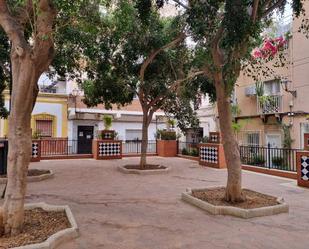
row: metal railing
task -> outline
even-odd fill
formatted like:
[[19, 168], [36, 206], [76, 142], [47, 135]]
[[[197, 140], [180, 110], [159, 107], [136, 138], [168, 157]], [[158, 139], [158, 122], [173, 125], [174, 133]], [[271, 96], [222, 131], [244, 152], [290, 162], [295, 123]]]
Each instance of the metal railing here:
[[196, 157], [200, 156], [199, 155], [199, 149], [198, 147], [199, 143], [181, 142], [180, 140], [178, 143], [178, 154], [186, 155]]
[[266, 96], [258, 97], [257, 102], [257, 110], [258, 114], [271, 114], [280, 113], [283, 111], [282, 108], [283, 107], [282, 102], [282, 96], [280, 95], [273, 95], [269, 96]]
[[260, 167], [264, 168], [281, 170], [288, 171], [297, 172], [296, 161], [296, 152], [301, 150], [296, 149], [274, 148], [269, 147], [271, 146], [266, 147], [254, 146], [240, 146], [240, 154], [242, 163], [248, 165]]
[[42, 139], [41, 142], [41, 155], [42, 157], [47, 156], [56, 156], [71, 155], [78, 154], [78, 140], [58, 139]]
[[[141, 147], [142, 141], [140, 140], [127, 140], [123, 142], [122, 147], [122, 153], [125, 154], [140, 154], [141, 152]], [[147, 152], [149, 154], [153, 154], [157, 153], [157, 144], [155, 140], [150, 140], [148, 141]]]

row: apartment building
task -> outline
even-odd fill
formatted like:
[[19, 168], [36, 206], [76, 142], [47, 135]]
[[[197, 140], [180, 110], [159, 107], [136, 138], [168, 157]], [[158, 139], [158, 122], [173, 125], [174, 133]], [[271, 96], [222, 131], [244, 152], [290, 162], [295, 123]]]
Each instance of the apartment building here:
[[[285, 67], [279, 68], [273, 68], [280, 79], [270, 76], [262, 79], [263, 84], [264, 96], [257, 96], [257, 91], [255, 81], [251, 78], [243, 74], [240, 77], [235, 88], [236, 103], [240, 111], [236, 118], [241, 130], [237, 133], [237, 137], [241, 145], [249, 145], [268, 146], [280, 148], [283, 147], [304, 148], [304, 134], [309, 133], [309, 122], [308, 120], [309, 108], [309, 39], [303, 34], [298, 32], [301, 24], [302, 17], [294, 20], [291, 29], [292, 38], [289, 40], [286, 56], [288, 63]], [[305, 7], [309, 12], [309, 3], [305, 1]]]

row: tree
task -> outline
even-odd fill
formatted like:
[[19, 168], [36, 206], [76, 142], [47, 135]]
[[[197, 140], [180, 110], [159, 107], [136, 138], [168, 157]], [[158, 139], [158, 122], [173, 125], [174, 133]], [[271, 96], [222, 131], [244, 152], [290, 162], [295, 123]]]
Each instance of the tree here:
[[185, 44], [185, 36], [183, 18], [180, 16], [176, 18], [161, 18], [156, 7], [148, 4], [144, 1], [135, 1], [135, 5], [132, 5], [131, 1], [123, 0], [118, 1], [114, 9], [113, 13], [106, 17], [109, 21], [109, 27], [105, 33], [110, 35], [101, 38], [101, 50], [98, 57], [94, 59], [95, 63], [95, 76], [92, 81], [87, 81], [83, 86], [85, 93], [85, 103], [90, 106], [96, 105], [103, 102], [107, 108], [116, 103], [122, 105], [129, 103], [133, 100], [134, 95], [138, 96], [143, 111], [142, 134], [142, 141], [140, 167], [145, 168], [147, 164], [146, 158], [148, 141], [148, 128], [156, 111], [163, 108], [167, 111], [168, 107], [166, 103], [178, 99], [181, 95], [181, 88], [185, 85], [184, 83], [205, 73], [190, 66], [192, 59], [192, 54]]
[[[74, 74], [80, 66], [79, 58], [86, 58], [93, 50], [86, 45], [96, 31], [90, 28], [89, 20], [96, 21], [100, 19], [99, 6], [100, 1], [82, 0], [73, 2], [57, 0], [18, 0], [10, 1], [0, 0], [0, 33], [4, 32], [11, 44], [10, 57], [12, 80], [11, 108], [9, 118], [9, 130], [8, 181], [3, 208], [3, 221], [0, 227], [4, 227], [5, 234], [16, 235], [22, 231], [24, 216], [24, 202], [26, 190], [26, 177], [31, 154], [31, 129], [30, 123], [32, 110], [35, 104], [38, 93], [38, 80], [41, 75], [48, 70], [56, 54], [57, 56], [53, 66], [54, 74], [63, 75]], [[2, 70], [8, 70], [6, 58], [0, 58]], [[62, 58], [67, 55], [66, 61]]]
[[[233, 89], [246, 60], [250, 58], [252, 49], [261, 41], [262, 30], [270, 25], [272, 16], [275, 12], [279, 13], [283, 13], [287, 0], [242, 0], [214, 1], [190, 0], [188, 6], [182, 5], [185, 9], [187, 14], [187, 21], [190, 27], [191, 34], [196, 43], [201, 47], [204, 53], [204, 69], [208, 79], [212, 83], [216, 90], [216, 98], [218, 109], [220, 126], [228, 169], [228, 177], [226, 189], [226, 201], [233, 202], [240, 202], [244, 200], [242, 193], [241, 174], [241, 163], [239, 150], [237, 142], [233, 134], [232, 123], [231, 103], [230, 98]], [[299, 0], [291, 1], [295, 16], [297, 16], [303, 11], [302, 7], [303, 1]]]

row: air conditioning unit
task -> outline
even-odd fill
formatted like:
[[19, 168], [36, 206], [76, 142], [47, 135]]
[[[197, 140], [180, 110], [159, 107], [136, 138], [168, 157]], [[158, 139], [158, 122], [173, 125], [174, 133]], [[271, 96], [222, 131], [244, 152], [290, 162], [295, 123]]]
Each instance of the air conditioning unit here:
[[252, 96], [256, 95], [256, 89], [255, 85], [251, 85], [253, 86], [246, 87], [245, 90], [245, 95], [248, 96]]

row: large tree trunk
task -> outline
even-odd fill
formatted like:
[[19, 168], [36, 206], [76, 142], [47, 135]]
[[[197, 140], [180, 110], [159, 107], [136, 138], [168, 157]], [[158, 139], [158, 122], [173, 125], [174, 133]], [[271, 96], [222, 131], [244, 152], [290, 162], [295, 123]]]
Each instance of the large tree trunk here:
[[[15, 235], [22, 231], [24, 219], [24, 201], [26, 190], [26, 178], [31, 155], [31, 115], [36, 99], [38, 92], [37, 83], [40, 75], [47, 70], [54, 56], [54, 50], [53, 31], [56, 12], [52, 0], [38, 0], [36, 5], [32, 5], [32, 1], [22, 1], [26, 4], [19, 7], [21, 12], [14, 16], [9, 9], [5, 0], [0, 0], [0, 24], [12, 43], [11, 59], [13, 76], [12, 83], [11, 110], [9, 120], [9, 132], [8, 181], [3, 209], [3, 221], [0, 226], [4, 227], [6, 234]], [[36, 16], [30, 45], [25, 35], [25, 29], [34, 12]], [[28, 14], [28, 7], [30, 3], [32, 7]], [[23, 16], [19, 16], [22, 12]]]
[[140, 169], [144, 169], [146, 167], [147, 163], [147, 158], [148, 140], [148, 128], [150, 123], [149, 120], [148, 114], [148, 110], [143, 110], [143, 118], [142, 131], [142, 135], [141, 152], [140, 165]]
[[30, 53], [26, 53], [24, 57], [14, 56], [11, 58], [13, 66], [13, 87], [11, 109], [9, 119], [9, 131], [8, 135], [9, 141], [8, 166], [8, 181], [3, 209], [3, 222], [6, 234], [16, 235], [22, 231], [24, 219], [24, 202], [26, 190], [26, 180], [28, 168], [31, 157], [31, 137], [31, 115], [35, 100], [36, 85], [39, 77], [32, 59]]
[[231, 109], [230, 96], [226, 93], [224, 83], [220, 76], [215, 80], [217, 98], [217, 102], [219, 118], [220, 128], [222, 136], [224, 151], [227, 164], [228, 176], [226, 190], [226, 201], [231, 202], [240, 202], [244, 200], [244, 196], [242, 195], [241, 172], [241, 164], [239, 147], [234, 135], [232, 127], [232, 116]]

